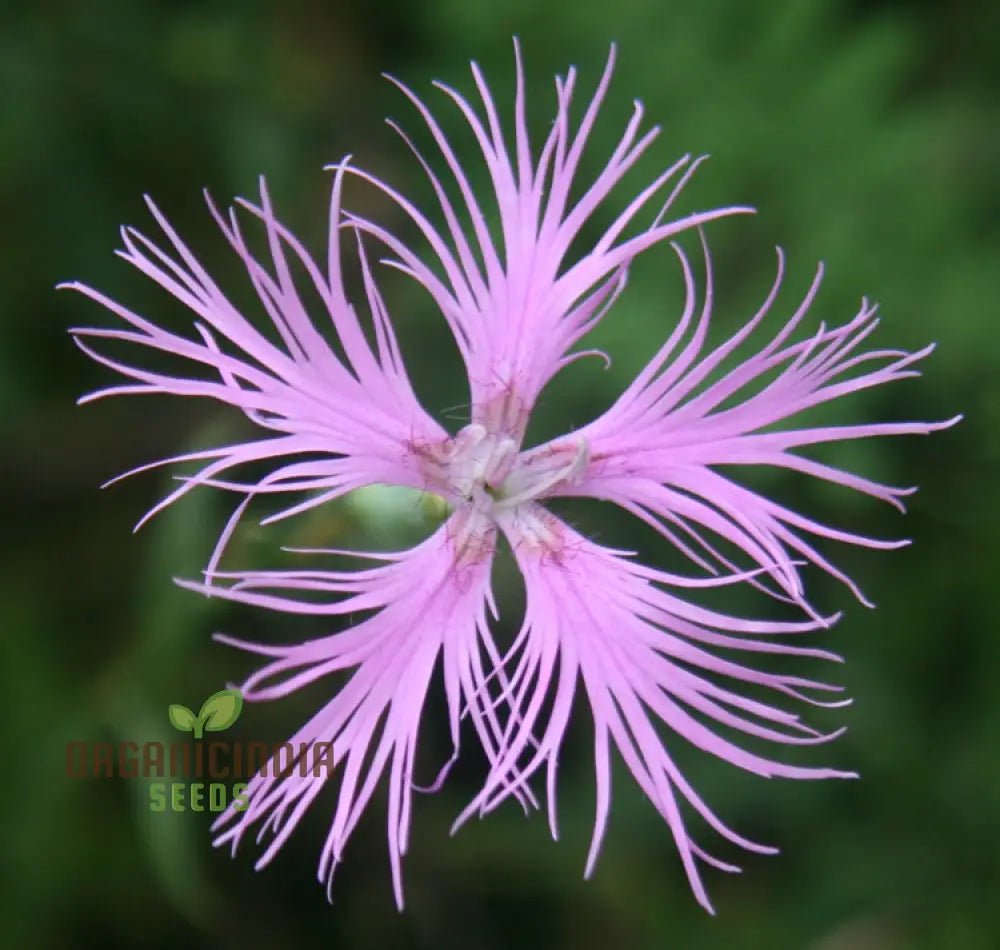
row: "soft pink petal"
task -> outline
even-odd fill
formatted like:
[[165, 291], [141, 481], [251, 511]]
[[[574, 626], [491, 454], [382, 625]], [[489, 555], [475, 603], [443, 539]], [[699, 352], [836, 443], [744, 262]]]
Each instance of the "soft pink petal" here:
[[[401, 860], [407, 848], [417, 740], [427, 688], [439, 658], [443, 665], [451, 738], [458, 754], [460, 716], [468, 713], [492, 762], [499, 757], [500, 725], [490, 703], [481, 653], [496, 654], [484, 610], [491, 601], [490, 578], [491, 556], [464, 557], [452, 525], [445, 525], [414, 550], [387, 555], [385, 565], [358, 571], [269, 571], [217, 574], [211, 584], [187, 585], [204, 593], [282, 611], [341, 616], [366, 611], [376, 612], [340, 633], [288, 647], [247, 644], [224, 636], [219, 639], [271, 658], [240, 687], [248, 701], [274, 700], [338, 671], [353, 670], [350, 678], [329, 702], [289, 740], [297, 750], [300, 743], [331, 742], [338, 775], [335, 807], [319, 864], [319, 879], [329, 884], [349, 837], [381, 778], [388, 772], [389, 789], [388, 842], [394, 889], [399, 907], [403, 902]], [[261, 868], [271, 860], [331, 778], [322, 768], [316, 776], [309, 767], [285, 777], [260, 773], [249, 782], [249, 807], [243, 812], [231, 808], [217, 821], [218, 844], [231, 843], [233, 850], [253, 825], [275, 834], [256, 865]]]
[[[323, 268], [275, 217], [262, 180], [260, 205], [241, 203], [264, 228], [270, 260], [262, 261], [249, 248], [235, 211], [225, 216], [208, 202], [218, 225], [242, 263], [279, 342], [264, 333], [227, 298], [152, 202], [148, 204], [168, 243], [167, 251], [133, 229], [124, 229], [122, 257], [188, 307], [196, 317], [193, 337], [168, 331], [84, 284], [66, 284], [103, 305], [126, 324], [126, 328], [77, 328], [72, 331], [82, 351], [136, 383], [95, 392], [83, 401], [106, 395], [153, 393], [207, 398], [236, 407], [272, 437], [192, 454], [166, 462], [201, 459], [209, 463], [156, 506], [147, 518], [198, 485], [214, 485], [247, 494], [282, 492], [297, 494], [320, 492], [289, 510], [298, 511], [364, 485], [381, 482], [423, 488], [423, 477], [409, 447], [416, 441], [434, 443], [448, 435], [420, 406], [409, 382], [385, 306], [375, 284], [363, 246], [360, 250], [361, 276], [375, 337], [373, 350], [344, 288], [340, 257], [343, 223], [339, 199], [347, 163], [337, 167], [330, 203], [329, 262]], [[187, 360], [189, 375], [177, 376], [146, 370], [108, 355], [85, 342], [93, 340], [131, 344]], [[290, 273], [292, 265], [301, 267], [324, 308], [325, 331], [310, 316]], [[282, 462], [260, 481], [245, 485], [227, 477], [231, 469], [256, 461]], [[333, 332], [347, 358], [340, 358], [326, 341], [323, 332]], [[360, 246], [357, 233], [349, 238]]]
[[[646, 568], [591, 542], [551, 515], [546, 515], [547, 549], [542, 552], [516, 517], [502, 523], [526, 583], [527, 603], [516, 666], [507, 693], [513, 711], [502, 751], [483, 789], [458, 820], [491, 811], [544, 764], [548, 772], [550, 821], [555, 835], [554, 776], [578, 681], [582, 681], [594, 717], [597, 814], [586, 874], [593, 871], [610, 810], [610, 746], [619, 751], [640, 786], [670, 826], [692, 888], [702, 905], [711, 910], [695, 859], [735, 871], [698, 848], [687, 832], [680, 806], [686, 802], [723, 836], [745, 848], [766, 853], [775, 850], [744, 839], [724, 825], [683, 778], [668, 750], [673, 735], [738, 767], [765, 777], [817, 779], [852, 775], [835, 769], [786, 765], [745, 750], [717, 732], [716, 725], [781, 744], [806, 745], [826, 742], [840, 733], [821, 734], [784, 709], [740, 694], [740, 683], [767, 688], [780, 695], [819, 705], [832, 705], [811, 695], [839, 691], [836, 687], [782, 673], [773, 673], [714, 655], [706, 646], [753, 654], [809, 655], [838, 660], [824, 651], [787, 644], [782, 638], [760, 640], [759, 635], [803, 633], [825, 626], [826, 620], [791, 623], [741, 620], [698, 607], [672, 593], [670, 587], [716, 586], [742, 578], [688, 580]], [[733, 685], [720, 685], [711, 677], [727, 677]]]
[[[552, 446], [582, 442], [589, 450], [588, 470], [572, 484], [562, 484], [553, 494], [587, 496], [615, 502], [650, 522], [703, 567], [733, 569], [733, 565], [702, 532], [707, 531], [740, 550], [771, 573], [784, 595], [808, 607], [795, 558], [804, 558], [845, 583], [863, 603], [868, 603], [857, 586], [802, 536], [812, 535], [873, 548], [893, 548], [908, 542], [875, 539], [828, 526], [740, 486], [731, 468], [762, 464], [793, 471], [867, 494], [903, 509], [902, 499], [916, 489], [890, 486], [799, 454], [796, 450], [848, 440], [897, 435], [926, 434], [954, 424], [959, 417], [940, 423], [906, 422], [872, 423], [795, 428], [791, 421], [800, 412], [862, 390], [917, 375], [914, 364], [932, 351], [930, 346], [914, 354], [896, 350], [859, 350], [877, 324], [874, 307], [864, 302], [858, 314], [846, 324], [830, 329], [824, 326], [801, 342], [788, 342], [816, 296], [822, 269], [801, 305], [765, 347], [710, 382], [710, 377], [758, 327], [775, 302], [785, 263], [779, 250], [778, 276], [764, 305], [730, 340], [703, 355], [711, 313], [712, 277], [707, 248], [703, 243], [709, 280], [699, 316], [693, 272], [684, 253], [676, 247], [687, 289], [687, 304], [676, 329], [635, 381], [604, 415], [578, 430], [529, 452], [526, 457], [552, 451]], [[695, 550], [679, 539], [678, 530], [694, 542]]]
[[[638, 102], [617, 146], [595, 181], [581, 188], [577, 175], [582, 155], [611, 78], [615, 56], [613, 47], [603, 76], [575, 131], [569, 118], [576, 79], [575, 69], [556, 81], [557, 114], [550, 132], [534, 159], [524, 113], [524, 79], [519, 48], [515, 45], [517, 65], [513, 146], [507, 143], [493, 98], [477, 66], [472, 71], [486, 121], [468, 100], [451, 88], [437, 84], [461, 112], [471, 128], [492, 181], [502, 240], [498, 247], [489, 232], [484, 211], [454, 150], [431, 112], [413, 92], [397, 82], [427, 126], [462, 201], [456, 208], [436, 172], [405, 136], [429, 178], [446, 225], [440, 232], [427, 215], [392, 187], [364, 172], [354, 171], [392, 198], [419, 228], [444, 276], [378, 223], [354, 216], [351, 221], [380, 240], [397, 256], [393, 264], [424, 285], [448, 321], [466, 365], [470, 384], [473, 421], [522, 437], [530, 409], [547, 381], [570, 360], [570, 350], [599, 320], [621, 286], [627, 266], [639, 253], [679, 232], [724, 215], [751, 210], [732, 206], [667, 221], [668, 209], [698, 164], [682, 158], [645, 188], [580, 259], [568, 263], [566, 254], [586, 223], [657, 136], [658, 128], [639, 134], [643, 111]], [[671, 189], [653, 222], [631, 238], [623, 236], [645, 208], [670, 185]], [[465, 215], [471, 224], [471, 239], [461, 219]], [[583, 190], [578, 199], [570, 201], [572, 189]]]

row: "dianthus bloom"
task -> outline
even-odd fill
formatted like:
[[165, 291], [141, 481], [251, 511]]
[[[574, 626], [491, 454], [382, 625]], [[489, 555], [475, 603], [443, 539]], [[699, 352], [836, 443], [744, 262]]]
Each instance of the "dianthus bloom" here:
[[[401, 86], [429, 128], [460, 204], [417, 152], [439, 202], [443, 230], [395, 189], [344, 162], [334, 167], [327, 261], [318, 263], [276, 218], [262, 182], [260, 204], [239, 203], [264, 228], [268, 260], [251, 251], [236, 213], [210, 210], [246, 270], [274, 331], [266, 335], [230, 302], [151, 201], [168, 249], [126, 228], [122, 256], [194, 312], [196, 337], [171, 333], [87, 286], [70, 284], [123, 319], [128, 328], [72, 330], [83, 351], [132, 381], [91, 395], [154, 393], [210, 398], [240, 409], [261, 431], [260, 438], [165, 460], [206, 463], [152, 510], [149, 516], [200, 485], [243, 494], [196, 590], [277, 611], [366, 619], [319, 639], [287, 647], [226, 640], [269, 659], [241, 688], [247, 700], [273, 700], [337, 671], [353, 671], [342, 687], [292, 738], [293, 743], [332, 742], [337, 798], [318, 870], [327, 887], [361, 813], [388, 771], [388, 844], [396, 901], [402, 907], [401, 858], [407, 848], [417, 737], [429, 682], [440, 661], [455, 756], [463, 717], [470, 720], [489, 765], [483, 787], [458, 820], [490, 811], [509, 797], [536, 806], [529, 779], [545, 767], [548, 815], [555, 836], [557, 764], [577, 688], [582, 683], [595, 726], [596, 817], [586, 874], [594, 868], [610, 810], [612, 747], [670, 827], [694, 894], [711, 911], [697, 860], [734, 871], [692, 841], [681, 813], [686, 803], [727, 839], [753, 851], [773, 852], [727, 829], [685, 779], [663, 741], [666, 732], [754, 774], [807, 779], [848, 776], [834, 769], [788, 765], [747, 751], [719, 733], [717, 726], [784, 745], [830, 740], [778, 706], [744, 695], [743, 685], [814, 705], [836, 705], [836, 687], [740, 662], [738, 655], [837, 656], [789, 642], [789, 636], [830, 625], [805, 599], [799, 568], [811, 562], [862, 594], [809, 540], [813, 536], [876, 548], [901, 546], [828, 527], [743, 486], [729, 474], [746, 465], [774, 465], [855, 489], [899, 506], [905, 493], [796, 453], [806, 446], [879, 436], [928, 433], [944, 424], [901, 422], [796, 428], [790, 417], [843, 395], [917, 374], [913, 365], [930, 351], [862, 350], [877, 321], [868, 303], [844, 325], [792, 342], [820, 282], [762, 348], [712, 381], [714, 370], [758, 329], [775, 302], [784, 262], [763, 305], [729, 341], [706, 351], [713, 276], [704, 236], [705, 287], [701, 294], [686, 254], [675, 245], [687, 303], [660, 350], [605, 414], [577, 430], [534, 448], [522, 445], [529, 416], [545, 384], [582, 352], [573, 349], [612, 307], [636, 256], [716, 218], [750, 209], [734, 207], [671, 218], [672, 203], [698, 165], [684, 157], [649, 184], [592, 244], [584, 226], [655, 138], [656, 128], [640, 134], [642, 107], [638, 103], [613, 154], [593, 182], [580, 183], [578, 166], [612, 73], [613, 54], [577, 128], [569, 122], [576, 72], [556, 79], [556, 119], [539, 150], [530, 147], [519, 56], [511, 148], [480, 70], [472, 66], [482, 114], [453, 89], [440, 87], [467, 119], [493, 183], [488, 206], [481, 203], [443, 132], [420, 99]], [[375, 483], [410, 487], [445, 499], [452, 513], [422, 544], [395, 553], [325, 552], [369, 561], [355, 570], [220, 571], [218, 560], [253, 497], [281, 492], [292, 499], [273, 518], [291, 516]], [[416, 399], [364, 248], [373, 240], [428, 293], [450, 327], [468, 375], [470, 419], [455, 435], [445, 430]], [[671, 574], [587, 539], [546, 508], [544, 500], [562, 495], [602, 499], [633, 513], [678, 546], [698, 568], [693, 578]], [[253, 825], [275, 833], [257, 865], [271, 860], [330, 777], [260, 774], [250, 782], [247, 810], [221, 815], [218, 842], [236, 845]], [[684, 590], [745, 582], [804, 609], [797, 622], [736, 618], [694, 604]], [[505, 536], [525, 582], [527, 607], [518, 635], [504, 650], [493, 639], [488, 614], [498, 617], [489, 579], [499, 536]], [[347, 175], [360, 177], [392, 199], [426, 238], [431, 256], [421, 256], [380, 225], [342, 209], [342, 188]], [[127, 364], [91, 348], [91, 338], [128, 342], [190, 361], [192, 375], [172, 376]], [[341, 242], [354, 242], [372, 332], [367, 336], [344, 288]], [[310, 316], [291, 275], [300, 267], [326, 313]], [[245, 483], [232, 472], [250, 463], [267, 463], [268, 475]], [[486, 221], [497, 212], [502, 242], [495, 242]], [[655, 200], [650, 224], [634, 227]], [[333, 330], [342, 355], [323, 336]]]

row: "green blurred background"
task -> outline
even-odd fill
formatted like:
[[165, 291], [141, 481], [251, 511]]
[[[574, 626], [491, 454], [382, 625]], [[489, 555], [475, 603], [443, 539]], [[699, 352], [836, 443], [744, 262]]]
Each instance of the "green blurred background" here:
[[[988, 948], [1000, 946], [1000, 809], [996, 480], [1000, 415], [995, 305], [1000, 242], [999, 6], [991, 3], [678, 0], [431, 2], [45, 0], [7, 3], [0, 18], [0, 199], [6, 250], [0, 258], [2, 567], [3, 900], [0, 927], [8, 946], [39, 947], [589, 947]], [[213, 630], [278, 642], [322, 634], [325, 623], [232, 609], [175, 588], [170, 577], [198, 574], [227, 509], [212, 493], [193, 496], [133, 537], [130, 526], [172, 483], [157, 472], [100, 492], [98, 484], [130, 466], [241, 432], [236, 421], [206, 404], [124, 399], [76, 409], [76, 396], [113, 380], [73, 349], [66, 327], [112, 320], [82, 298], [53, 291], [56, 281], [82, 278], [154, 318], [177, 319], [178, 307], [112, 255], [123, 221], [153, 233], [140, 195], [148, 191], [241, 300], [237, 267], [206, 214], [199, 190], [251, 195], [265, 172], [281, 216], [322, 254], [328, 179], [321, 166], [347, 153], [427, 203], [418, 168], [381, 119], [392, 114], [427, 144], [415, 113], [379, 74], [388, 70], [416, 87], [456, 131], [461, 125], [428, 81], [436, 76], [470, 93], [469, 58], [483, 65], [501, 104], [511, 104], [511, 34], [523, 39], [536, 141], [552, 121], [552, 75], [575, 62], [585, 91], [596, 83], [611, 40], [620, 42], [619, 68], [587, 161], [598, 169], [638, 96], [664, 135], [595, 224], [608, 224], [630, 194], [684, 151], [714, 155], [685, 195], [687, 209], [731, 202], [757, 205], [760, 214], [711, 226], [718, 270], [718, 332], [731, 331], [750, 314], [771, 281], [774, 243], [789, 250], [787, 313], [821, 257], [829, 271], [810, 325], [850, 318], [864, 293], [881, 302], [880, 346], [940, 344], [923, 377], [837, 406], [838, 420], [967, 417], [960, 427], [934, 437], [841, 448], [832, 458], [892, 483], [922, 485], [905, 520], [886, 507], [770, 474], [753, 482], [812, 513], [873, 535], [916, 539], [902, 552], [835, 551], [879, 608], [864, 610], [841, 588], [812, 577], [817, 602], [847, 615], [822, 641], [848, 658], [839, 675], [856, 704], [812, 719], [826, 728], [848, 723], [845, 738], [800, 760], [860, 770], [860, 783], [766, 783], [679, 747], [675, 753], [704, 795], [740, 832], [783, 848], [767, 859], [713, 848], [746, 868], [742, 877], [705, 871], [719, 917], [707, 917], [690, 896], [667, 829], [623, 774], [617, 777], [612, 823], [595, 879], [581, 880], [593, 806], [589, 722], [580, 708], [561, 769], [562, 841], [553, 844], [540, 814], [526, 821], [514, 805], [448, 839], [446, 830], [482, 774], [473, 757], [438, 796], [417, 796], [404, 915], [392, 906], [381, 798], [351, 841], [328, 907], [314, 871], [332, 800], [324, 795], [270, 869], [255, 874], [253, 842], [233, 860], [209, 847], [208, 816], [150, 814], [141, 782], [67, 780], [62, 767], [65, 741], [166, 738], [168, 702], [191, 704], [254, 668], [251, 659], [210, 641]], [[538, 435], [583, 423], [607, 404], [660, 342], [677, 314], [678, 276], [665, 249], [637, 267], [629, 289], [597, 336], [616, 361], [607, 373], [593, 359], [571, 368], [542, 403]], [[465, 397], [440, 321], [410, 286], [387, 278], [386, 291], [422, 399], [442, 417]], [[350, 499], [293, 528], [295, 540], [393, 547], [428, 529], [411, 503], [376, 493]], [[323, 699], [324, 686], [278, 704], [247, 708], [236, 732], [279, 741]], [[671, 552], [621, 519], [588, 511], [578, 517], [587, 526], [669, 564]], [[430, 705], [418, 772], [429, 779], [449, 752], [438, 699]], [[271, 564], [275, 536], [240, 534], [231, 563]], [[508, 566], [497, 575], [509, 633], [522, 598]]]

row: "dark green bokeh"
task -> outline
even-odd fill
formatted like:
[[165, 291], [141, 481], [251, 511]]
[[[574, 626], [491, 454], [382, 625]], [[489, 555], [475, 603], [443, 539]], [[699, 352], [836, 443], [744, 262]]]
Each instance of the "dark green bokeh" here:
[[[7, 4], [0, 33], [0, 196], [6, 240], [0, 300], [0, 398], [3, 404], [3, 724], [5, 752], [2, 928], [7, 946], [278, 947], [282, 946], [863, 948], [998, 947], [1000, 801], [997, 604], [997, 431], [1000, 415], [995, 307], [1000, 241], [998, 8], [988, 3], [616, 1], [403, 4], [395, 1], [48, 2]], [[175, 318], [177, 307], [112, 256], [121, 221], [151, 229], [140, 195], [149, 192], [230, 288], [238, 272], [203, 207], [199, 191], [251, 195], [264, 172], [284, 220], [321, 252], [329, 177], [321, 167], [345, 154], [426, 200], [417, 165], [381, 121], [389, 113], [417, 131], [420, 120], [379, 73], [398, 74], [460, 126], [428, 81], [436, 76], [470, 93], [467, 60], [477, 58], [506, 106], [511, 102], [511, 34], [522, 37], [536, 138], [546, 133], [554, 100], [551, 75], [577, 63], [585, 91], [596, 83], [610, 40], [620, 41], [619, 68], [588, 159], [595, 170], [638, 96], [665, 132], [631, 184], [633, 190], [684, 151], [713, 153], [687, 194], [685, 208], [744, 201], [761, 213], [713, 225], [720, 333], [749, 316], [770, 282], [775, 242], [789, 251], [788, 313], [822, 257], [828, 274], [811, 323], [847, 320], [865, 292], [881, 303], [880, 346], [939, 345], [922, 378], [845, 402], [837, 419], [942, 418], [965, 411], [962, 426], [935, 437], [844, 447], [838, 461], [895, 484], [921, 483], [905, 519], [870, 502], [774, 476], [761, 484], [781, 498], [868, 534], [916, 539], [904, 552], [836, 551], [879, 608], [868, 612], [836, 586], [814, 577], [818, 602], [847, 615], [822, 641], [849, 661], [836, 671], [857, 702], [849, 709], [814, 717], [824, 727], [849, 724], [845, 738], [800, 760], [860, 770], [860, 783], [767, 783], [678, 747], [677, 756], [708, 800], [743, 833], [783, 847], [773, 859], [714, 849], [744, 865], [742, 877], [705, 872], [719, 915], [709, 919], [691, 898], [666, 828], [623, 774], [617, 775], [613, 819], [595, 880], [581, 881], [593, 805], [589, 726], [581, 707], [561, 769], [562, 841], [551, 843], [543, 817], [524, 820], [514, 805], [448, 839], [446, 831], [482, 773], [471, 759], [443, 794], [417, 797], [403, 916], [392, 907], [381, 799], [351, 841], [329, 908], [313, 873], [332, 798], [324, 796], [272, 867], [255, 875], [252, 843], [233, 861], [208, 847], [207, 816], [151, 814], [141, 782], [67, 780], [62, 761], [66, 739], [167, 739], [169, 703], [197, 704], [253, 667], [250, 659], [209, 641], [214, 629], [276, 642], [320, 634], [325, 624], [226, 608], [171, 585], [200, 571], [225, 512], [220, 498], [196, 494], [133, 537], [130, 525], [172, 483], [155, 472], [99, 493], [97, 484], [132, 465], [238, 433], [231, 418], [201, 404], [135, 399], [74, 408], [75, 397], [112, 379], [71, 347], [67, 326], [111, 321], [83, 298], [53, 291], [56, 281], [81, 278], [153, 317]], [[629, 290], [597, 337], [616, 359], [609, 373], [593, 360], [574, 366], [545, 397], [538, 434], [581, 423], [605, 406], [661, 341], [677, 311], [678, 280], [667, 250], [636, 268]], [[465, 397], [434, 312], [404, 282], [386, 280], [387, 295], [422, 397], [441, 416]], [[341, 505], [297, 529], [311, 541], [402, 544], [421, 526], [377, 497]], [[236, 732], [281, 740], [324, 696], [315, 689], [280, 704], [245, 708]], [[448, 752], [439, 699], [430, 705], [419, 773], [430, 777]], [[253, 564], [273, 563], [273, 537], [243, 533], [238, 552]], [[666, 556], [662, 547], [613, 519], [606, 536]], [[514, 618], [520, 595], [506, 566], [497, 585]]]

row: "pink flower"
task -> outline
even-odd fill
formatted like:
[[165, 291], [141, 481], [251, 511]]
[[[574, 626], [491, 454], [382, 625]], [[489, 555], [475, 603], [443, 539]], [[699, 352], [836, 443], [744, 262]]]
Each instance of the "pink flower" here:
[[[193, 311], [197, 338], [171, 333], [87, 286], [69, 284], [121, 317], [126, 328], [72, 330], [84, 352], [132, 381], [91, 395], [151, 393], [206, 397], [237, 407], [263, 431], [258, 439], [154, 462], [206, 463], [146, 515], [146, 519], [199, 485], [243, 494], [195, 590], [276, 611], [367, 618], [327, 637], [283, 647], [224, 640], [269, 658], [241, 687], [247, 700], [275, 700], [335, 671], [353, 671], [343, 688], [298, 731], [292, 743], [331, 742], [338, 770], [336, 804], [318, 870], [328, 887], [353, 828], [387, 770], [389, 777], [388, 841], [396, 901], [402, 907], [401, 858], [407, 848], [417, 735], [432, 672], [442, 662], [454, 755], [458, 756], [461, 718], [469, 718], [490, 766], [482, 789], [457, 821], [488, 812], [512, 795], [526, 807], [538, 805], [528, 781], [544, 765], [549, 820], [555, 836], [557, 764], [575, 694], [581, 681], [594, 718], [597, 813], [586, 873], [593, 869], [608, 820], [613, 746], [670, 828], [697, 900], [711, 910], [696, 861], [733, 871], [690, 839], [681, 811], [686, 802], [723, 836], [752, 851], [773, 852], [728, 830], [685, 780], [663, 742], [664, 730], [751, 773], [792, 778], [848, 777], [850, 772], [782, 764], [744, 750], [716, 731], [718, 725], [780, 744], [814, 744], [831, 740], [777, 705], [742, 695], [741, 683], [766, 688], [781, 698], [828, 706], [839, 688], [750, 665], [752, 655], [837, 656], [789, 640], [832, 623], [808, 605], [799, 569], [809, 561], [861, 592], [807, 540], [817, 536], [875, 548], [900, 547], [818, 523], [723, 476], [717, 466], [773, 465], [841, 484], [901, 506], [907, 490], [888, 487], [796, 453], [799, 447], [884, 435], [925, 434], [952, 423], [910, 422], [795, 428], [786, 420], [809, 408], [861, 389], [916, 375], [913, 365], [931, 351], [861, 350], [877, 322], [867, 302], [849, 323], [790, 342], [818, 290], [819, 276], [795, 313], [763, 349], [712, 380], [714, 371], [756, 330], [774, 305], [784, 266], [760, 309], [728, 343], [705, 353], [712, 295], [711, 261], [702, 235], [707, 282], [700, 299], [686, 253], [674, 245], [687, 293], [687, 306], [663, 346], [610, 410], [589, 424], [547, 444], [525, 449], [522, 443], [529, 415], [547, 381], [582, 353], [573, 349], [614, 304], [635, 256], [716, 218], [750, 209], [732, 207], [670, 219], [671, 204], [699, 163], [681, 159], [645, 188], [584, 255], [566, 259], [583, 226], [654, 139], [656, 128], [641, 134], [638, 103], [615, 151], [595, 181], [581, 188], [577, 167], [611, 75], [614, 53], [577, 129], [568, 119], [576, 72], [556, 80], [556, 121], [537, 153], [529, 147], [520, 56], [511, 149], [484, 80], [472, 66], [485, 120], [461, 95], [442, 85], [474, 132], [492, 181], [503, 241], [496, 247], [485, 222], [488, 216], [439, 126], [419, 99], [401, 87], [426, 122], [463, 205], [456, 209], [429, 163], [418, 155], [438, 196], [444, 231], [390, 186], [344, 162], [334, 168], [327, 262], [318, 263], [275, 217], [263, 182], [260, 204], [239, 204], [264, 226], [270, 261], [260, 261], [248, 247], [235, 212], [210, 211], [244, 266], [281, 344], [258, 330], [227, 298], [150, 201], [151, 211], [170, 244], [167, 251], [132, 229], [123, 229], [123, 257]], [[446, 522], [419, 546], [391, 554], [327, 552], [381, 563], [352, 570], [220, 571], [219, 558], [254, 497], [285, 493], [291, 500], [271, 521], [302, 512], [374, 483], [408, 486], [446, 499], [452, 510]], [[394, 265], [428, 291], [450, 327], [469, 375], [470, 421], [453, 437], [417, 402], [368, 261], [364, 238], [388, 247]], [[603, 499], [634, 513], [677, 545], [700, 570], [696, 578], [670, 574], [588, 540], [545, 508], [546, 498], [572, 495]], [[275, 833], [257, 865], [270, 861], [330, 777], [258, 774], [250, 784], [248, 809], [220, 817], [218, 842], [236, 845], [253, 825]], [[506, 537], [525, 580], [528, 605], [516, 642], [501, 652], [486, 614], [498, 615], [489, 577], [499, 535]], [[391, 197], [419, 228], [431, 250], [430, 263], [375, 222], [343, 211], [340, 194], [347, 174], [362, 178]], [[744, 582], [803, 608], [797, 622], [737, 619], [695, 605], [683, 591]], [[91, 338], [123, 341], [189, 360], [190, 375], [172, 376], [120, 362], [91, 347]], [[375, 346], [370, 345], [343, 285], [340, 245], [345, 235], [356, 242]], [[318, 319], [307, 314], [290, 266], [301, 266], [327, 312]], [[254, 461], [269, 463], [269, 475], [244, 483], [232, 472]], [[661, 206], [647, 228], [625, 234], [657, 196]], [[338, 357], [323, 337], [327, 318], [345, 356]], [[747, 655], [746, 663], [715, 655], [714, 647]]]

